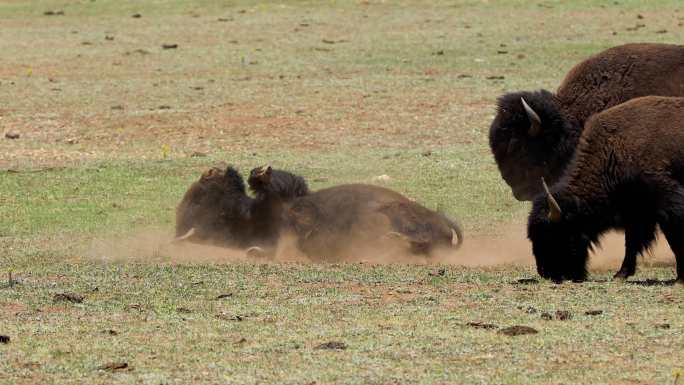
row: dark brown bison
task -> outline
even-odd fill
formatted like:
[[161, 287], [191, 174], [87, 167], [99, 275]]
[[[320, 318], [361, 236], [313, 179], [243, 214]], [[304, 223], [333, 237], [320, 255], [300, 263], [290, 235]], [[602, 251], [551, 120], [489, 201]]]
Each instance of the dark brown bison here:
[[176, 211], [176, 235], [178, 240], [190, 240], [211, 243], [223, 246], [243, 248], [252, 246], [265, 247], [274, 247], [278, 238], [282, 213], [282, 204], [309, 192], [304, 178], [279, 170], [274, 170], [269, 166], [253, 169], [247, 182], [255, 194], [255, 198], [248, 197], [243, 178], [235, 168], [229, 167], [224, 171], [214, 167], [202, 174], [199, 180], [193, 183], [184, 196]]
[[497, 114], [490, 128], [489, 137], [490, 146], [502, 176], [518, 200], [530, 200], [542, 191], [539, 181], [542, 176], [550, 185], [557, 181], [571, 159], [583, 129], [585, 121], [593, 114], [637, 97], [650, 95], [671, 96], [684, 96], [684, 46], [661, 44], [628, 44], [609, 49], [594, 55], [574, 66], [566, 76], [555, 94], [545, 90], [534, 92], [515, 92], [499, 97]]
[[543, 277], [558, 281], [567, 280], [584, 280], [587, 275], [588, 252], [603, 233], [610, 229], [621, 228], [625, 230], [626, 256], [616, 278], [626, 278], [634, 274], [637, 256], [650, 247], [655, 238], [656, 225], [659, 225], [676, 257], [678, 283], [684, 283], [684, 181], [684, 98], [650, 96], [632, 100], [592, 116], [587, 122], [574, 157], [560, 182], [535, 199], [528, 221], [528, 234], [536, 261], [538, 273]]
[[463, 240], [461, 228], [453, 221], [441, 214], [426, 208], [391, 190], [377, 186], [361, 184], [351, 184], [326, 188], [294, 200], [284, 212], [283, 234], [294, 234], [298, 248], [312, 258], [334, 260], [351, 256], [361, 248], [366, 250], [383, 247], [386, 242], [400, 242], [408, 245], [412, 253], [428, 255], [438, 247], [452, 248], [460, 246]]

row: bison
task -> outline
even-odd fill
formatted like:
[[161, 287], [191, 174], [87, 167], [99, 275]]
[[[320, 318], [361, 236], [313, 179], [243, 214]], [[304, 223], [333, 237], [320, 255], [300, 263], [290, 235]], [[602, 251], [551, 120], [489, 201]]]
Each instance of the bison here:
[[[249, 187], [255, 195], [254, 201], [251, 205], [251, 227], [253, 228], [252, 243], [268, 247], [275, 247], [279, 236], [283, 209], [284, 204], [294, 199], [309, 194], [309, 189], [304, 178], [282, 170], [276, 170], [267, 165], [253, 169], [248, 180]], [[252, 251], [263, 252], [260, 248], [253, 248]]]
[[251, 171], [248, 183], [255, 194], [255, 198], [248, 196], [243, 178], [235, 168], [229, 166], [225, 171], [217, 168], [212, 168], [202, 174], [199, 180], [193, 183], [184, 196], [176, 211], [176, 235], [178, 240], [188, 239], [201, 242], [207, 242], [223, 246], [243, 248], [252, 246], [269, 247], [275, 246], [279, 233], [279, 224], [283, 203], [308, 193], [308, 189], [303, 178], [281, 170], [273, 170], [270, 166], [260, 167]]
[[432, 251], [439, 247], [459, 247], [463, 240], [462, 230], [454, 221], [441, 214], [426, 208], [410, 200], [397, 192], [378, 186], [362, 184], [349, 184], [327, 188], [296, 199], [284, 210], [283, 235], [293, 234], [298, 248], [309, 257], [336, 260], [353, 255], [361, 248], [368, 250], [376, 250], [383, 247], [386, 241], [394, 243], [398, 241], [409, 246], [413, 254], [430, 255]]
[[543, 180], [540, 184], [546, 192], [535, 199], [528, 220], [528, 234], [536, 261], [538, 273], [543, 277], [556, 281], [569, 280], [584, 281], [587, 276], [588, 251], [599, 242], [600, 235], [613, 228], [624, 229], [626, 249], [625, 260], [615, 277], [625, 279], [635, 273], [637, 256], [649, 248], [656, 237], [656, 224], [660, 227], [676, 257], [678, 283], [684, 283], [684, 160], [684, 98], [649, 96], [634, 99], [604, 111], [589, 118], [573, 159], [561, 180], [549, 190]]
[[555, 94], [545, 90], [533, 92], [515, 92], [501, 96], [498, 100], [498, 110], [489, 132], [490, 147], [502, 176], [518, 200], [530, 200], [543, 191], [538, 180], [543, 176], [548, 183], [556, 183], [571, 159], [583, 130], [585, 121], [592, 115], [636, 97], [651, 95], [668, 96], [684, 96], [684, 45], [652, 44], [628, 44], [609, 49], [594, 55], [574, 66], [566, 76]]

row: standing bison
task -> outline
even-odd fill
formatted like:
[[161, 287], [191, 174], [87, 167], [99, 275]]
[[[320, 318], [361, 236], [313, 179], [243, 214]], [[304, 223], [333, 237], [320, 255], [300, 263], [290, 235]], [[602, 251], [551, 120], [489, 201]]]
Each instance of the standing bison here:
[[392, 244], [405, 244], [413, 254], [429, 255], [437, 248], [457, 248], [463, 241], [462, 231], [456, 223], [443, 215], [428, 209], [391, 190], [378, 186], [359, 184], [349, 184], [323, 189], [292, 201], [291, 206], [284, 211], [283, 234], [294, 234], [298, 248], [311, 258], [320, 258], [332, 260], [353, 256], [361, 250], [381, 251], [388, 242]]
[[684, 98], [649, 96], [634, 99], [595, 115], [588, 120], [573, 160], [560, 182], [549, 191], [544, 182], [540, 183], [547, 192], [534, 200], [528, 223], [528, 236], [531, 241], [538, 272], [541, 276], [555, 281], [570, 280], [584, 280], [587, 275], [588, 252], [605, 231], [615, 228], [625, 228], [626, 256], [616, 278], [626, 278], [634, 274], [637, 255], [649, 248], [655, 238], [656, 225], [659, 225], [676, 257], [678, 282], [684, 284], [684, 182]]
[[534, 92], [517, 92], [504, 95], [498, 99], [498, 112], [490, 128], [489, 137], [490, 146], [502, 176], [518, 200], [530, 200], [542, 191], [539, 181], [542, 176], [549, 183], [556, 182], [568, 164], [575, 150], [586, 120], [593, 114], [637, 97], [650, 95], [671, 96], [684, 96], [684, 46], [661, 44], [627, 44], [603, 51], [574, 66], [566, 76], [555, 94], [545, 90]]
[[223, 246], [243, 248], [253, 246], [274, 247], [278, 238], [283, 204], [308, 193], [307, 185], [303, 178], [280, 170], [274, 170], [269, 166], [253, 169], [247, 182], [255, 194], [255, 198], [248, 196], [243, 178], [235, 168], [229, 167], [224, 171], [215, 167], [203, 173], [199, 180], [193, 183], [184, 196], [176, 211], [176, 235], [179, 240], [189, 239], [195, 241], [212, 243]]

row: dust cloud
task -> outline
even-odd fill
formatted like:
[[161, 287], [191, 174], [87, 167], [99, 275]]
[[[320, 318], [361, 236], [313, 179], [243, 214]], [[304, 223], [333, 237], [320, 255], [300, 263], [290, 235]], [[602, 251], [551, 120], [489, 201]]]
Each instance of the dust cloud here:
[[[294, 262], [310, 263], [319, 262], [306, 257], [297, 247], [296, 240], [293, 236], [282, 237], [271, 258], [248, 256], [245, 250], [187, 242], [173, 242], [174, 237], [171, 231], [162, 229], [139, 229], [129, 236], [115, 237], [94, 240], [86, 252], [88, 258], [105, 262], [122, 262], [188, 264], [269, 263]], [[466, 235], [463, 245], [457, 250], [436, 250], [430, 258], [411, 254], [407, 244], [396, 242], [359, 243], [348, 246], [350, 257], [328, 262], [362, 262], [378, 264], [431, 264], [436, 263], [468, 267], [478, 267], [504, 265], [534, 266], [534, 258], [531, 251], [531, 243], [527, 240], [525, 225], [517, 223], [495, 229], [487, 235]], [[590, 270], [596, 272], [617, 271], [622, 263], [624, 252], [624, 234], [620, 232], [611, 232], [601, 239], [601, 248], [597, 247], [590, 259]], [[639, 260], [639, 266], [674, 266], [674, 257], [662, 235], [649, 254]]]

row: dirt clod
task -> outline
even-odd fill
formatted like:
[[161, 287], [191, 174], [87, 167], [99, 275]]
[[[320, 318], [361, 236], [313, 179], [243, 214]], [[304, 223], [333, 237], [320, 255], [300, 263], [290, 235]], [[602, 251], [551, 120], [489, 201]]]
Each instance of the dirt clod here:
[[114, 371], [126, 369], [128, 368], [128, 363], [126, 362], [112, 362], [99, 366], [98, 368], [99, 370]]
[[83, 296], [78, 294], [72, 293], [58, 293], [53, 296], [53, 302], [61, 302], [82, 303], [84, 299], [84, 297]]
[[537, 334], [538, 332], [537, 330], [531, 327], [527, 326], [515, 325], [517, 326], [513, 326], [505, 328], [500, 330], [499, 333], [509, 336], [514, 336], [532, 334]]
[[591, 316], [600, 315], [603, 313], [603, 310], [588, 310], [590, 311], [585, 311], [585, 313], [583, 314]]
[[139, 13], [135, 13], [137, 14], [134, 14], [130, 17], [135, 18], [140, 18], [143, 16]]
[[20, 138], [20, 134], [18, 132], [14, 131], [9, 131], [5, 133], [5, 138], [10, 139], [16, 139]]
[[670, 329], [671, 327], [672, 326], [668, 323], [660, 323], [655, 325], [655, 327], [659, 329]]
[[105, 334], [113, 336], [115, 336], [119, 334], [116, 330], [110, 329], [106, 329], [108, 330], [103, 330], [102, 333]]
[[479, 322], [469, 322], [465, 325], [475, 328], [482, 329], [495, 329], [499, 327], [497, 325]]
[[0, 343], [4, 344], [8, 344], [10, 341], [10, 337], [5, 335], [0, 335]]
[[44, 15], [49, 16], [63, 15], [65, 14], [63, 10], [49, 10], [44, 12]]
[[216, 315], [216, 318], [221, 320], [230, 321], [242, 321], [248, 317], [244, 315], [234, 314], [228, 314], [223, 312]]
[[233, 293], [226, 293], [218, 295], [215, 299], [218, 300], [232, 297], [233, 295]]
[[561, 310], [557, 310], [555, 314], [555, 318], [558, 320], [568, 320], [572, 319], [572, 313], [568, 311]]
[[162, 47], [164, 49], [174, 49], [178, 48], [178, 44], [174, 44], [176, 43], [172, 44], [163, 44]]
[[345, 350], [347, 349], [347, 345], [345, 343], [336, 341], [332, 341], [324, 343], [323, 343], [316, 346], [314, 349], [321, 350]]

